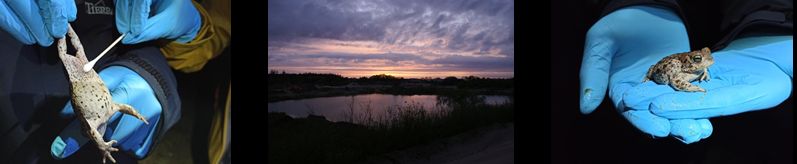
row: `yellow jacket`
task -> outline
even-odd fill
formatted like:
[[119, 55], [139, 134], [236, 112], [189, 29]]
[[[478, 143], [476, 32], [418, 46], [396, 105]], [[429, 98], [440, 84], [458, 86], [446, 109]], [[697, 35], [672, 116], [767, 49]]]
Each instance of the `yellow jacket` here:
[[[173, 69], [186, 73], [195, 72], [202, 69], [208, 61], [222, 53], [230, 43], [231, 28], [230, 21], [230, 0], [204, 0], [201, 4], [194, 1], [193, 3], [201, 15], [202, 22], [201, 27], [196, 36], [192, 41], [186, 43], [170, 42], [162, 46], [161, 51], [167, 59], [168, 63]], [[214, 115], [211, 122], [212, 125], [209, 134], [208, 157], [211, 163], [220, 163], [229, 146], [230, 100], [230, 95], [231, 87], [227, 86], [227, 91], [226, 108], [214, 110]]]
[[229, 45], [231, 32], [230, 17], [230, 0], [206, 0], [201, 3], [192, 2], [199, 12], [201, 16], [202, 25], [196, 36], [192, 41], [185, 43], [170, 42], [161, 47], [161, 51], [167, 59], [170, 66], [176, 70], [187, 73], [198, 71], [211, 59], [220, 54]]

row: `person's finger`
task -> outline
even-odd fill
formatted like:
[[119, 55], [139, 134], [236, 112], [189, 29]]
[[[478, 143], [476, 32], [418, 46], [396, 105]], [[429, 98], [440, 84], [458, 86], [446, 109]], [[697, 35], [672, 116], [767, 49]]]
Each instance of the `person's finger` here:
[[[661, 97], [667, 95], [671, 95], [675, 97], [679, 97], [685, 100], [701, 100], [704, 96], [703, 92], [687, 92], [677, 91], [673, 89], [670, 85], [661, 84], [657, 84], [654, 82], [649, 81], [633, 87], [633, 88], [627, 90], [623, 96], [623, 105], [629, 108], [636, 109], [648, 109], [652, 108], [651, 103]], [[715, 87], [709, 87], [705, 84], [701, 84], [693, 83], [705, 89], [714, 90]], [[713, 84], [718, 87], [720, 80], [712, 80]], [[652, 113], [657, 114], [656, 111]], [[685, 119], [683, 118], [677, 118], [680, 119]]]
[[[145, 23], [149, 18], [151, 2], [150, 0], [116, 0], [116, 21], [117, 29], [121, 33], [126, 34], [130, 34], [126, 36], [134, 36], [138, 35], [143, 31], [143, 27]], [[130, 43], [123, 40], [123, 43], [130, 44]]]
[[[31, 35], [35, 42], [42, 46], [48, 46], [53, 43], [53, 39], [49, 33], [46, 29], [43, 19], [39, 11], [39, 6], [33, 1], [28, 1], [21, 0], [17, 1], [4, 1], [8, 6], [11, 10], [8, 11], [14, 11], [17, 13], [26, 13], [24, 14], [16, 14], [16, 16], [22, 23], [23, 28], [27, 30], [28, 34], [21, 34], [24, 35]], [[11, 28], [16, 29], [16, 26]], [[28, 37], [22, 37], [23, 39]], [[14, 32], [19, 32], [17, 31], [11, 31]]]
[[78, 120], [73, 121], [56, 137], [51, 145], [51, 154], [54, 158], [59, 159], [63, 159], [72, 155], [84, 145], [89, 142], [89, 138], [83, 136], [83, 132], [81, 130], [80, 124]]
[[154, 21], [150, 21], [145, 23], [144, 27], [142, 32], [137, 34], [138, 35], [131, 35], [127, 36], [122, 39], [122, 42], [126, 44], [134, 44], [148, 41], [160, 38], [160, 37], [165, 35], [169, 30], [154, 28], [153, 23], [157, 23]]
[[[701, 118], [708, 118], [735, 114], [750, 111], [769, 108], [777, 105], [787, 99], [791, 92], [791, 78], [785, 74], [777, 67], [765, 64], [756, 64], [756, 60], [748, 60], [736, 59], [743, 56], [738, 55], [734, 56], [715, 56], [716, 63], [724, 63], [714, 68], [710, 68], [709, 72], [713, 71], [712, 76], [717, 76], [710, 81], [700, 85], [708, 91], [705, 93], [691, 93], [687, 94], [678, 92], [662, 95], [655, 98], [651, 103], [650, 110], [656, 115], [670, 119]], [[753, 70], [739, 69], [744, 64], [752, 65], [756, 68]]]
[[131, 8], [135, 11], [131, 11], [130, 20], [130, 25], [131, 33], [135, 34], [139, 34], [144, 31], [143, 29], [145, 24], [149, 18], [151, 5], [152, 1], [150, 0], [132, 0]]
[[648, 81], [643, 83], [638, 84], [630, 88], [625, 89], [622, 96], [622, 102], [624, 106], [629, 108], [642, 110], [643, 109], [647, 110], [650, 106], [650, 102], [660, 95], [667, 94], [674, 92], [674, 90], [668, 85], [661, 85], [656, 83], [652, 81]]
[[17, 15], [11, 11], [13, 11], [8, 5], [5, 1], [0, 1], [0, 22], [5, 22], [0, 24], [0, 29], [4, 30], [9, 34], [13, 36], [14, 38], [27, 45], [35, 43], [35, 39], [31, 36], [20, 18], [16, 16]]
[[119, 33], [125, 34], [129, 33], [130, 29], [129, 30], [130, 22], [130, 11], [131, 9], [129, 0], [116, 0], [115, 3], [115, 21], [117, 29]]
[[697, 119], [697, 122], [699, 126], [700, 126], [702, 130], [701, 135], [701, 139], [704, 139], [710, 136], [713, 132], [713, 126], [708, 119]]
[[732, 53], [755, 58], [757, 60], [767, 61], [773, 63], [777, 66], [791, 78], [793, 77], [793, 34], [783, 35], [759, 34], [751, 34], [749, 36], [734, 40], [724, 49], [716, 53]]
[[76, 15], [77, 11], [75, 1], [73, 0], [63, 0], [65, 1], [64, 4], [65, 14], [67, 18], [67, 20], [71, 22], [72, 21], [76, 20]]
[[[790, 95], [791, 86], [787, 78], [785, 81], [779, 81], [773, 80], [764, 84], [770, 83], [769, 87], [761, 87], [764, 85], [734, 85], [726, 87], [713, 89], [704, 95], [700, 94], [693, 94], [687, 95], [675, 93], [661, 96], [652, 101], [650, 109], [656, 115], [672, 119], [697, 118], [709, 118], [736, 114], [744, 112], [769, 108], [774, 106], [785, 100]], [[767, 90], [771, 87], [776, 87], [776, 90]]]
[[591, 28], [587, 34], [587, 41], [585, 47], [584, 54], [580, 71], [580, 88], [579, 92], [580, 100], [580, 111], [584, 114], [588, 114], [594, 111], [603, 100], [608, 86], [610, 69], [613, 49], [613, 44], [605, 40], [607, 34], [610, 29], [606, 28], [607, 27], [599, 24], [603, 22], [599, 22]]
[[67, 22], [68, 24], [67, 15], [67, 11], [65, 8], [66, 2], [62, 0], [37, 0], [38, 4], [41, 9], [40, 10], [47, 30], [52, 37], [59, 38], [63, 38], [67, 31]]
[[671, 135], [682, 142], [688, 144], [698, 141], [707, 137], [712, 133], [713, 129], [710, 123], [707, 119], [701, 119], [697, 120], [693, 119], [679, 119], [670, 121], [671, 125]]
[[142, 27], [142, 31], [136, 35], [124, 38], [122, 41], [127, 44], [139, 43], [159, 39], [172, 39], [177, 42], [182, 43], [186, 43], [192, 40], [201, 26], [201, 18], [199, 17], [199, 13], [193, 6], [190, 1], [169, 1], [167, 2], [159, 2], [158, 6], [165, 7], [163, 8], [158, 8], [156, 14], [148, 18]]
[[671, 129], [671, 125], [669, 120], [655, 115], [646, 110], [629, 110], [621, 113], [633, 126], [645, 133], [651, 135], [655, 137], [665, 137], [669, 135]]

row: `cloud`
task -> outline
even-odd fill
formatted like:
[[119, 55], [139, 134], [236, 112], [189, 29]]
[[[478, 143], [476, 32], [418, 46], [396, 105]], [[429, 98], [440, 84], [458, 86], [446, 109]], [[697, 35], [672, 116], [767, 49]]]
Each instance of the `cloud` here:
[[438, 59], [431, 61], [431, 64], [436, 64], [445, 65], [444, 69], [455, 70], [459, 70], [478, 71], [482, 70], [495, 71], [503, 71], [514, 72], [514, 59], [511, 57], [496, 57], [474, 56], [449, 56], [447, 57]]
[[268, 30], [269, 40], [276, 39], [292, 39], [295, 37], [313, 37], [339, 39], [347, 40], [358, 39], [372, 39], [381, 37], [384, 27], [376, 22], [370, 21], [370, 16], [351, 11], [346, 8], [334, 8], [342, 4], [334, 5], [326, 5], [325, 1], [281, 0], [268, 0]]
[[318, 68], [332, 66], [342, 68], [353, 68], [359, 66], [372, 68], [382, 64], [387, 68], [422, 70], [471, 71], [485, 70], [513, 72], [514, 62], [514, 2], [510, 0], [442, 0], [438, 1], [418, 0], [268, 0], [268, 47], [269, 67], [295, 67]]

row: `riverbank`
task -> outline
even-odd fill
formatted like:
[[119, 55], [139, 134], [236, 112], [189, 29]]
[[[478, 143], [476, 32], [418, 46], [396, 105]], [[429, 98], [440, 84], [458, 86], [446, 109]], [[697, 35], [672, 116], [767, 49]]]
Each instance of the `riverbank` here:
[[359, 88], [355, 89], [349, 88], [328, 88], [308, 90], [299, 92], [273, 91], [268, 93], [267, 102], [276, 102], [281, 101], [323, 97], [346, 96], [350, 96], [366, 94], [381, 94], [404, 95], [443, 95], [460, 94], [463, 92], [467, 92], [468, 94], [485, 95], [500, 95], [513, 96], [514, 89], [461, 89], [449, 87], [435, 87], [413, 88], [409, 88], [397, 86], [391, 86], [392, 87]]
[[450, 137], [470, 130], [501, 123], [514, 122], [514, 107], [512, 103], [501, 105], [472, 104], [455, 98], [452, 100], [451, 109], [440, 112], [428, 112], [421, 108], [410, 106], [399, 108], [391, 113], [393, 117], [386, 119], [376, 119], [368, 117], [353, 117], [355, 124], [346, 122], [331, 122], [320, 116], [310, 116], [306, 118], [292, 118], [283, 113], [268, 113], [268, 163], [354, 163], [383, 154], [416, 146], [431, 143], [437, 140]]
[[512, 95], [514, 92], [514, 78], [505, 79], [489, 78], [484, 78], [471, 76], [459, 78], [453, 77], [440, 78], [406, 79], [382, 74], [369, 77], [353, 78], [348, 78], [333, 74], [319, 74], [313, 73], [291, 74], [271, 72], [267, 76], [268, 81], [267, 102], [272, 102], [288, 100], [311, 98], [337, 96], [343, 96], [363, 94], [372, 94], [376, 93], [381, 94], [408, 95], [440, 95], [452, 93], [469, 92], [473, 94], [486, 95]]

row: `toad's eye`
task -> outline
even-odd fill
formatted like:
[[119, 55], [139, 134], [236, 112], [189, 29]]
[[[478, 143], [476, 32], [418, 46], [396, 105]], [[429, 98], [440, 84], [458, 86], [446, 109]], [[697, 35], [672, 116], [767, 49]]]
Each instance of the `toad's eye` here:
[[695, 62], [701, 62], [702, 60], [702, 56], [700, 55], [696, 55], [692, 57], [692, 60]]

